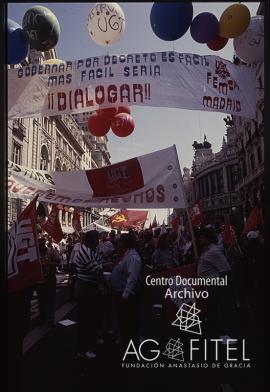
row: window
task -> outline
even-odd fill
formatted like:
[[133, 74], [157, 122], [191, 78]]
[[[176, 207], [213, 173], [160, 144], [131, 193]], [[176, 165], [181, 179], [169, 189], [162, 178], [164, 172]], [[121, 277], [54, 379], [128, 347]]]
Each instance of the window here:
[[22, 162], [22, 149], [21, 145], [18, 144], [14, 142], [13, 144], [12, 157], [12, 161], [17, 164], [21, 164]]
[[66, 221], [66, 213], [63, 209], [62, 211], [62, 222], [65, 223]]
[[228, 189], [229, 191], [233, 191], [238, 181], [238, 166], [236, 165], [231, 165], [227, 167], [227, 177]]
[[215, 177], [215, 173], [211, 173], [210, 175], [211, 189], [212, 194], [213, 196], [216, 192], [216, 186]]
[[61, 171], [61, 164], [59, 158], [57, 158], [55, 162], [55, 171]]
[[67, 152], [67, 145], [68, 147], [67, 142], [64, 141], [63, 144], [63, 149], [66, 154]]
[[49, 121], [45, 116], [44, 121], [44, 128], [48, 133], [49, 131]]
[[205, 176], [206, 191], [206, 195], [208, 198], [209, 194], [209, 187], [208, 176]]
[[68, 212], [68, 225], [71, 225], [71, 212]]
[[40, 164], [40, 170], [48, 170], [49, 157], [48, 150], [46, 147], [46, 146], [43, 145], [41, 149]]
[[217, 173], [217, 188], [218, 194], [222, 194], [224, 191], [223, 173], [223, 169], [218, 169], [216, 173]]
[[61, 138], [60, 134], [57, 133], [56, 135], [56, 139], [57, 145], [61, 147]]

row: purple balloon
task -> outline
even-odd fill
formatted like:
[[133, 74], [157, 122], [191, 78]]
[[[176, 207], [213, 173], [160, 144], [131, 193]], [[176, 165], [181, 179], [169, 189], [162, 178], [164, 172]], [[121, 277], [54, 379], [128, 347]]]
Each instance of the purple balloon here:
[[194, 18], [190, 27], [190, 32], [192, 37], [196, 42], [201, 43], [207, 43], [213, 41], [218, 37], [219, 29], [219, 22], [215, 15], [211, 13], [207, 12], [203, 12], [198, 15]]

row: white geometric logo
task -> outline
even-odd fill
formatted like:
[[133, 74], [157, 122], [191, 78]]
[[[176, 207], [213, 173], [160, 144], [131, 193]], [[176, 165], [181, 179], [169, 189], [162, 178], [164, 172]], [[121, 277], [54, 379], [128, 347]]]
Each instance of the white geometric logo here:
[[198, 309], [196, 309], [195, 304], [190, 305], [186, 303], [183, 303], [176, 314], [177, 318], [172, 324], [174, 326], [178, 326], [180, 330], [181, 330], [192, 333], [201, 335], [201, 322], [199, 318], [198, 313], [201, 311]]
[[173, 339], [171, 338], [168, 343], [167, 342], [165, 353], [164, 351], [163, 355], [169, 357], [167, 358], [173, 359], [179, 361], [184, 361], [184, 357], [183, 355], [184, 353], [182, 349], [183, 343], [180, 342], [180, 339]]

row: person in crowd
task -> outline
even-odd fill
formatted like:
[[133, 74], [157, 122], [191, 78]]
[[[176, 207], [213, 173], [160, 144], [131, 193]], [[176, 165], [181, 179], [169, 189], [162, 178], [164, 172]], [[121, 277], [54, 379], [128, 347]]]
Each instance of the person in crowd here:
[[64, 241], [61, 241], [59, 245], [60, 262], [60, 266], [59, 267], [61, 271], [65, 272], [66, 269], [67, 271], [67, 260], [66, 249], [66, 245]]
[[131, 338], [134, 343], [138, 342], [139, 334], [139, 304], [141, 281], [142, 265], [142, 261], [138, 253], [135, 248], [136, 244], [133, 236], [128, 233], [126, 234], [122, 234], [118, 242], [118, 251], [120, 259], [117, 265], [113, 269], [111, 277], [111, 284], [114, 302], [114, 308], [117, 314], [119, 325], [120, 341], [124, 348]]
[[144, 230], [146, 231], [141, 231], [140, 237], [138, 243], [138, 250], [142, 260], [144, 266], [150, 266], [152, 263], [152, 255], [155, 249], [153, 238], [153, 234], [151, 230]]
[[169, 234], [169, 238], [170, 244], [172, 251], [173, 259], [175, 266], [181, 266], [183, 263], [183, 261], [179, 244], [178, 240], [178, 236], [176, 232], [172, 231]]
[[108, 269], [112, 268], [113, 259], [113, 255], [115, 250], [113, 245], [111, 241], [110, 241], [108, 237], [108, 233], [105, 231], [100, 233], [100, 240], [97, 249], [98, 254], [100, 255], [103, 266], [104, 269]]
[[153, 239], [155, 247], [156, 249], [158, 244], [160, 233], [161, 235], [161, 228], [159, 227], [155, 229], [153, 235]]
[[38, 299], [40, 316], [40, 323], [48, 323], [48, 326], [54, 326], [55, 300], [56, 302], [56, 271], [58, 264], [59, 266], [60, 259], [59, 255], [54, 248], [46, 245], [46, 238], [42, 236], [39, 240], [39, 246], [40, 260], [42, 267], [44, 281], [37, 284], [36, 289]]
[[220, 336], [225, 340], [229, 337], [225, 334], [231, 332], [231, 327], [229, 321], [232, 316], [231, 315], [232, 310], [230, 307], [231, 303], [230, 292], [230, 274], [231, 268], [225, 256], [216, 245], [216, 234], [212, 228], [200, 228], [199, 240], [201, 247], [201, 253], [198, 262], [197, 277], [210, 278], [225, 277], [227, 274], [228, 282], [228, 286], [208, 286], [207, 290], [209, 294], [206, 305], [207, 307], [207, 329], [206, 333], [211, 337]]
[[[72, 248], [71, 253], [69, 258], [68, 269], [68, 273], [69, 275], [68, 280], [68, 284], [71, 290], [71, 298], [75, 297], [74, 296], [74, 291], [75, 283], [77, 275], [76, 266], [76, 259], [80, 249], [82, 243], [84, 239], [84, 233], [80, 233], [80, 237], [76, 237], [76, 239], [74, 239], [75, 242]], [[71, 242], [68, 243], [71, 244]]]
[[71, 255], [75, 242], [76, 244], [78, 240], [78, 236], [74, 233], [73, 235], [68, 235], [66, 241], [66, 249], [67, 265], [66, 267], [67, 269], [68, 274], [70, 269], [69, 264]]
[[153, 253], [152, 258], [153, 265], [159, 269], [170, 268], [174, 268], [176, 265], [174, 261], [172, 248], [170, 246], [170, 240], [169, 235], [168, 233], [164, 233], [160, 235], [157, 247]]
[[78, 254], [76, 258], [77, 279], [75, 285], [74, 296], [77, 303], [78, 311], [78, 357], [85, 359], [94, 359], [96, 355], [95, 351], [96, 347], [98, 330], [101, 320], [103, 281], [103, 270], [100, 257], [98, 254], [97, 249], [99, 242], [99, 235], [97, 231], [91, 230], [86, 233]]
[[193, 255], [192, 250], [193, 250], [192, 245], [191, 235], [188, 233], [186, 233], [185, 238], [185, 242], [183, 248], [183, 263], [185, 264], [189, 264], [191, 263], [193, 259]]
[[221, 226], [216, 229], [217, 235], [217, 241], [216, 245], [220, 251], [224, 254], [225, 254], [225, 243], [224, 245], [223, 237], [222, 232], [223, 234], [224, 227]]
[[117, 229], [116, 240], [120, 239], [121, 235], [121, 230], [119, 229]]
[[111, 230], [109, 234], [109, 240], [112, 244], [114, 248], [114, 251], [116, 251], [117, 243], [116, 233], [115, 230]]

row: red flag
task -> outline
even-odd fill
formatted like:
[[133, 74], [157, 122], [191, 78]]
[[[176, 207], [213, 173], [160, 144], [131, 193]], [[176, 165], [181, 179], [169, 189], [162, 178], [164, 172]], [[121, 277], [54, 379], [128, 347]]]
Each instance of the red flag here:
[[236, 240], [236, 237], [235, 232], [233, 228], [230, 224], [230, 220], [229, 216], [225, 216], [225, 221], [224, 228], [222, 233], [222, 237], [224, 244], [229, 245], [233, 244]]
[[34, 285], [38, 282], [43, 280], [43, 277], [41, 265], [39, 258], [39, 250], [36, 226], [37, 222], [36, 221], [37, 214], [36, 213], [36, 202], [38, 197], [37, 195], [20, 215], [17, 220], [12, 226], [9, 231], [8, 246], [8, 292], [11, 293]]
[[263, 220], [262, 211], [260, 208], [256, 207], [254, 207], [251, 212], [247, 220], [243, 233], [244, 234], [252, 230], [258, 225], [263, 223]]
[[156, 228], [157, 227], [157, 223], [156, 214], [155, 216], [152, 223], [152, 228]]
[[56, 205], [53, 204], [52, 209], [50, 213], [46, 222], [42, 225], [42, 229], [45, 231], [58, 243], [62, 240], [63, 236], [64, 236], [63, 233], [59, 219], [59, 210]]
[[134, 227], [142, 226], [145, 222], [147, 218], [148, 212], [149, 211], [139, 211], [125, 210], [117, 213], [110, 217], [110, 223], [112, 227], [130, 228]]
[[199, 226], [203, 221], [204, 220], [203, 207], [202, 201], [200, 201], [194, 205], [191, 212], [191, 218], [192, 226]]
[[80, 218], [80, 214], [78, 209], [75, 209], [73, 215], [72, 221], [72, 225], [77, 236], [79, 236], [80, 231], [82, 231], [82, 228]]

